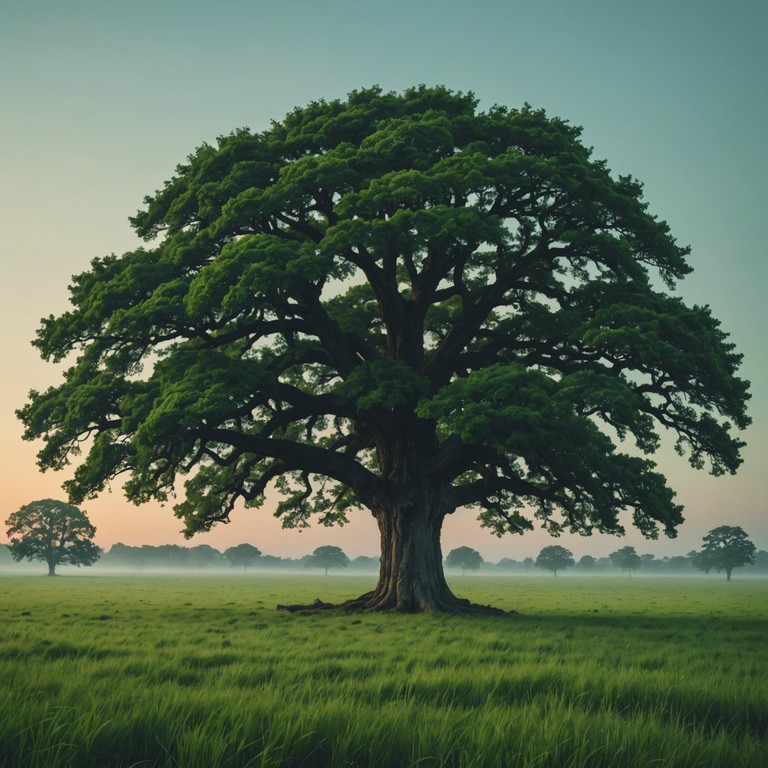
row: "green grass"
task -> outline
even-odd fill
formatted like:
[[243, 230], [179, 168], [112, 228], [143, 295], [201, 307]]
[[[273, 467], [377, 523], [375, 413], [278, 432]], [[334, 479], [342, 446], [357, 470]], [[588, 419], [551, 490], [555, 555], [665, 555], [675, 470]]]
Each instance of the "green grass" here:
[[231, 574], [219, 576], [0, 576], [0, 766], [26, 768], [280, 766], [485, 766], [538, 768], [571, 766], [768, 766], [768, 581], [646, 578], [455, 577], [452, 585], [461, 596], [521, 612], [519, 617], [472, 617], [322, 614], [300, 616], [274, 611], [275, 604], [343, 599], [369, 589], [370, 577], [298, 577]]

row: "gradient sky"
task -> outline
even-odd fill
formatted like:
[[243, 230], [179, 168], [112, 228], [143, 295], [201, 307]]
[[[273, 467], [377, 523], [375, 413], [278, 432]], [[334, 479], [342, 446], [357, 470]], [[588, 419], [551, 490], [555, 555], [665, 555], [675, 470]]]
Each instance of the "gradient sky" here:
[[[196, 146], [244, 125], [257, 130], [314, 99], [343, 97], [352, 89], [376, 84], [393, 91], [420, 83], [474, 91], [483, 106], [533, 104], [584, 128], [583, 138], [616, 174], [630, 173], [642, 181], [652, 211], [668, 221], [679, 242], [691, 245], [694, 271], [677, 289], [689, 303], [709, 304], [744, 356], [742, 375], [752, 381], [752, 426], [746, 433], [745, 463], [736, 477], [714, 478], [693, 470], [667, 446], [656, 458], [687, 510], [678, 539], [648, 542], [630, 532], [624, 539], [562, 536], [558, 542], [581, 554], [603, 555], [627, 543], [656, 556], [682, 554], [698, 546], [707, 530], [722, 524], [741, 525], [759, 548], [768, 548], [768, 354], [766, 345], [768, 269], [764, 234], [768, 109], [768, 5], [762, 0], [643, 0], [474, 1], [422, 0], [294, 2], [162, 0], [90, 1], [0, 0], [0, 316], [4, 330], [0, 342], [0, 522], [26, 502], [45, 497], [63, 498], [61, 473], [40, 475], [35, 464], [36, 445], [23, 442], [14, 411], [25, 403], [27, 391], [57, 384], [61, 370], [40, 360], [30, 343], [41, 317], [66, 310], [69, 276], [85, 270], [92, 258], [125, 251], [138, 244], [126, 220]], [[345, 528], [284, 531], [266, 509], [239, 511], [230, 523], [192, 541], [223, 548], [246, 540], [275, 555], [301, 556], [321, 544], [339, 544], [352, 556], [378, 552], [378, 534], [370, 516], [362, 512]], [[118, 488], [83, 506], [97, 527], [97, 544], [184, 543], [170, 508], [128, 505]], [[479, 527], [472, 512], [460, 512], [446, 522], [443, 550], [467, 543], [491, 560], [534, 555], [551, 540], [541, 531], [498, 539]]]

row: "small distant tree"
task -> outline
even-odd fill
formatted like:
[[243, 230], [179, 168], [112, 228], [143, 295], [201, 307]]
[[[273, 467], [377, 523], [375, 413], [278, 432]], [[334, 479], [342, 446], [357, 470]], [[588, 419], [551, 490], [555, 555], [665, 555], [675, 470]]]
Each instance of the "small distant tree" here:
[[209, 567], [220, 564], [222, 559], [222, 553], [210, 545], [202, 544], [189, 548], [189, 564], [193, 567], [200, 568]]
[[222, 555], [229, 561], [231, 566], [242, 566], [246, 573], [249, 566], [257, 563], [263, 555], [257, 547], [247, 543], [227, 548]]
[[636, 552], [635, 548], [630, 546], [626, 546], [610, 554], [610, 559], [614, 566], [621, 569], [622, 575], [627, 570], [631, 579], [632, 570], [638, 570], [642, 564], [642, 559]]
[[479, 552], [467, 546], [462, 546], [452, 550], [447, 555], [445, 563], [448, 568], [461, 568], [463, 576], [467, 570], [474, 571], [478, 571], [484, 561]]
[[305, 567], [324, 568], [326, 577], [330, 568], [347, 568], [349, 565], [349, 559], [342, 549], [335, 546], [328, 545], [319, 547], [309, 556], [305, 560]]
[[580, 559], [576, 565], [577, 570], [589, 571], [594, 570], [596, 566], [597, 562], [595, 558], [589, 555], [583, 555]]
[[768, 570], [768, 551], [764, 550], [759, 550], [755, 556], [755, 566], [762, 574]]
[[55, 576], [56, 565], [90, 566], [99, 558], [101, 550], [92, 540], [96, 530], [84, 512], [69, 504], [51, 499], [44, 499], [27, 504], [9, 516], [5, 522], [10, 540], [9, 549], [14, 560], [40, 560], [48, 563], [48, 576]]
[[351, 561], [351, 567], [356, 569], [365, 570], [377, 570], [380, 566], [380, 561], [379, 557], [371, 556], [365, 556], [361, 555]]
[[573, 555], [571, 551], [559, 545], [552, 545], [543, 548], [536, 559], [535, 566], [552, 571], [556, 578], [558, 570], [563, 570], [574, 565], [575, 563]]
[[117, 542], [110, 549], [106, 554], [104, 558], [106, 566], [129, 566], [136, 567], [138, 558], [137, 553], [137, 548]]
[[142, 549], [146, 554], [151, 564], [165, 567], [182, 568], [189, 566], [190, 556], [190, 552], [189, 548], [174, 544], [167, 544], [152, 547], [143, 545]]
[[531, 557], [525, 557], [522, 564], [523, 566], [523, 571], [528, 572], [535, 564], [535, 560]]
[[729, 582], [733, 569], [746, 565], [754, 563], [756, 547], [748, 538], [744, 530], [737, 526], [721, 526], [710, 531], [703, 539], [704, 545], [701, 552], [696, 553], [693, 559], [694, 566], [699, 569], [708, 572], [713, 569], [718, 572], [725, 570]]
[[677, 555], [669, 558], [667, 564], [667, 568], [672, 571], [690, 571], [692, 566], [692, 562], [690, 557], [682, 555]]

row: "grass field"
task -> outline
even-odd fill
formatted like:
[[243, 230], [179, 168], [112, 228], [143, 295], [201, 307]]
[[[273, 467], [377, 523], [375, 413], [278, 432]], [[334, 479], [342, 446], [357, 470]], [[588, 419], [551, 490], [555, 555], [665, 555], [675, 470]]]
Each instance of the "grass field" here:
[[768, 579], [650, 578], [454, 577], [452, 586], [461, 596], [521, 612], [517, 617], [476, 617], [323, 614], [300, 616], [274, 611], [276, 603], [342, 599], [369, 589], [372, 578], [245, 575], [110, 576], [89, 574], [51, 579], [41, 576], [0, 576], [0, 766], [25, 768], [163, 766], [185, 768], [228, 766], [491, 766], [506, 767], [649, 766], [768, 766]]

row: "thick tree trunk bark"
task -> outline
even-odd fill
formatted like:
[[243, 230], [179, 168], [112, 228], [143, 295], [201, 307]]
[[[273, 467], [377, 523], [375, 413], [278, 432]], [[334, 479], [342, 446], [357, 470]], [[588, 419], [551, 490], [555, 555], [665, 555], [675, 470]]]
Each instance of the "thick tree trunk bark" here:
[[483, 612], [501, 614], [505, 612], [490, 607], [471, 604], [468, 600], [457, 598], [450, 590], [444, 576], [440, 537], [445, 511], [438, 506], [430, 508], [410, 504], [400, 508], [381, 510], [375, 514], [379, 527], [381, 539], [381, 561], [379, 579], [376, 590], [348, 603], [347, 607], [352, 610], [374, 611], [389, 610], [404, 612]]
[[457, 598], [450, 590], [444, 577], [440, 537], [444, 512], [409, 506], [405, 508], [382, 510], [375, 513], [381, 536], [381, 561], [379, 579], [375, 590], [340, 605], [325, 603], [319, 600], [310, 605], [277, 605], [278, 610], [296, 612], [311, 612], [336, 608], [351, 611], [444, 612], [453, 613], [482, 613], [496, 615], [507, 614], [504, 610], [472, 603], [468, 600]]
[[444, 577], [440, 539], [443, 516], [439, 514], [430, 516], [427, 510], [398, 509], [379, 512], [377, 516], [381, 539], [381, 561], [379, 581], [376, 589], [365, 602], [364, 608], [370, 610], [391, 609], [408, 612], [431, 611], [454, 611], [460, 609], [460, 603], [451, 592]]
[[56, 575], [55, 570], [55, 562], [51, 561], [48, 561], [48, 577], [52, 577]]
[[421, 470], [419, 461], [411, 456], [412, 461], [401, 460], [395, 463], [395, 471], [388, 473], [392, 486], [392, 493], [370, 505], [378, 524], [381, 543], [380, 573], [377, 587], [372, 591], [338, 606], [318, 600], [312, 605], [277, 605], [278, 609], [299, 612], [339, 608], [352, 611], [448, 612], [453, 613], [476, 612], [501, 615], [507, 612], [487, 606], [477, 605], [456, 597], [449, 588], [444, 575], [440, 537], [444, 517], [455, 510], [453, 493], [449, 485], [440, 486], [429, 481]]

